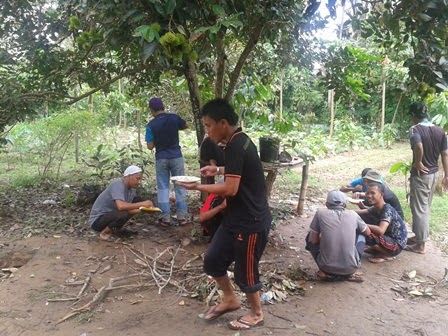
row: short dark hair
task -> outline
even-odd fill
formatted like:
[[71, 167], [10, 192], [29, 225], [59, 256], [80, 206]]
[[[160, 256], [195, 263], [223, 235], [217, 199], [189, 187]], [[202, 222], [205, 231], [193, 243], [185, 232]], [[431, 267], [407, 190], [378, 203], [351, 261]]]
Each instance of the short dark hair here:
[[371, 168], [365, 168], [362, 170], [361, 177], [364, 177], [368, 172], [369, 171], [373, 169]]
[[368, 187], [374, 187], [376, 186], [381, 193], [384, 193], [385, 189], [384, 184], [376, 182], [370, 182], [368, 185]]
[[415, 102], [410, 105], [409, 112], [412, 116], [414, 116], [419, 119], [428, 118], [429, 116], [429, 111], [427, 106], [424, 102], [418, 101], [420, 102]]
[[221, 98], [217, 98], [209, 101], [202, 107], [201, 113], [202, 117], [207, 116], [214, 120], [214, 121], [218, 122], [224, 118], [231, 126], [235, 126], [238, 121], [238, 116], [235, 112], [233, 108], [227, 100]]

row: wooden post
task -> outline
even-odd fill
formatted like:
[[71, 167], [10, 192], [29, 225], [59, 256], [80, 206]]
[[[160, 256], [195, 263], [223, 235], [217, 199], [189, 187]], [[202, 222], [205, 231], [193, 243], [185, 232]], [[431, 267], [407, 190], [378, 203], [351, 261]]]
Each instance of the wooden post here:
[[265, 180], [266, 184], [266, 195], [268, 199], [270, 198], [273, 187], [273, 185], [277, 176], [277, 172], [278, 172], [276, 168], [272, 168], [268, 173]]
[[388, 60], [387, 56], [386, 56], [383, 61], [382, 74], [382, 99], [381, 118], [381, 125], [380, 130], [382, 134], [384, 130], [385, 120], [385, 107], [386, 87], [386, 75], [385, 68], [388, 62]]
[[330, 89], [328, 93], [328, 98], [330, 110], [330, 130], [329, 135], [330, 139], [333, 135], [334, 129], [334, 116], [335, 112], [334, 103], [334, 89]]
[[142, 153], [143, 152], [141, 140], [141, 114], [140, 109], [138, 109], [136, 110], [137, 116], [137, 122], [138, 140], [138, 144], [140, 153]]
[[299, 200], [297, 208], [297, 214], [299, 215], [303, 215], [303, 210], [305, 202], [308, 183], [308, 175], [309, 169], [307, 164], [304, 164], [302, 168], [302, 180], [300, 189]]
[[75, 162], [78, 163], [79, 163], [79, 136], [77, 131], [76, 131], [74, 136], [75, 140]]

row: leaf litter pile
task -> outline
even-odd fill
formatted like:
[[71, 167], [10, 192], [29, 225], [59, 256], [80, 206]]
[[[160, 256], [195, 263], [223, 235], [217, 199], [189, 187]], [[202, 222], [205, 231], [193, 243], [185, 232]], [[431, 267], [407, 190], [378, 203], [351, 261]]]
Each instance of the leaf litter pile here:
[[448, 268], [445, 268], [445, 272], [444, 276], [441, 280], [437, 280], [431, 277], [425, 276], [419, 274], [414, 270], [408, 272], [404, 272], [400, 280], [389, 279], [396, 284], [391, 288], [397, 295], [393, 300], [399, 301], [403, 301], [407, 297], [415, 298], [420, 297], [432, 297], [436, 295], [436, 290], [444, 288], [448, 290]]

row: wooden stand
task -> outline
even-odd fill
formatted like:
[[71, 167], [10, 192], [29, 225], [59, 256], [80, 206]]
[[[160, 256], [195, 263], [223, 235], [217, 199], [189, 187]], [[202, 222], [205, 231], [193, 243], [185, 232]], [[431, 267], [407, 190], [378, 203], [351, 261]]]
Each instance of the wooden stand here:
[[268, 172], [265, 180], [266, 182], [266, 188], [267, 198], [269, 199], [271, 195], [272, 191], [273, 185], [279, 172], [292, 169], [298, 167], [302, 166], [302, 180], [300, 188], [300, 193], [299, 200], [297, 208], [297, 212], [300, 216], [303, 212], [303, 209], [306, 196], [306, 191], [308, 184], [308, 167], [305, 163], [301, 158], [294, 158], [291, 162], [286, 163], [274, 162], [262, 162], [264, 172]]

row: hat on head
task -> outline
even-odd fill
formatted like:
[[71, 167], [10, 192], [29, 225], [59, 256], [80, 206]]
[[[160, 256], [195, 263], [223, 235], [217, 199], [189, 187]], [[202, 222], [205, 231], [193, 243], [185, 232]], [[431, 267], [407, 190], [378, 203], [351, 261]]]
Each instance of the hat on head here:
[[363, 177], [363, 181], [365, 179], [369, 181], [376, 182], [383, 184], [383, 180], [380, 173], [376, 170], [372, 169], [367, 172], [367, 174]]
[[123, 176], [125, 176], [124, 177], [138, 173], [141, 173], [142, 171], [143, 170], [139, 167], [134, 165], [132, 165], [125, 169]]
[[159, 98], [153, 98], [149, 100], [148, 106], [155, 111], [164, 110], [164, 106], [162, 100]]
[[342, 207], [345, 205], [346, 201], [346, 199], [345, 194], [338, 190], [333, 190], [328, 193], [326, 202], [329, 207]]

